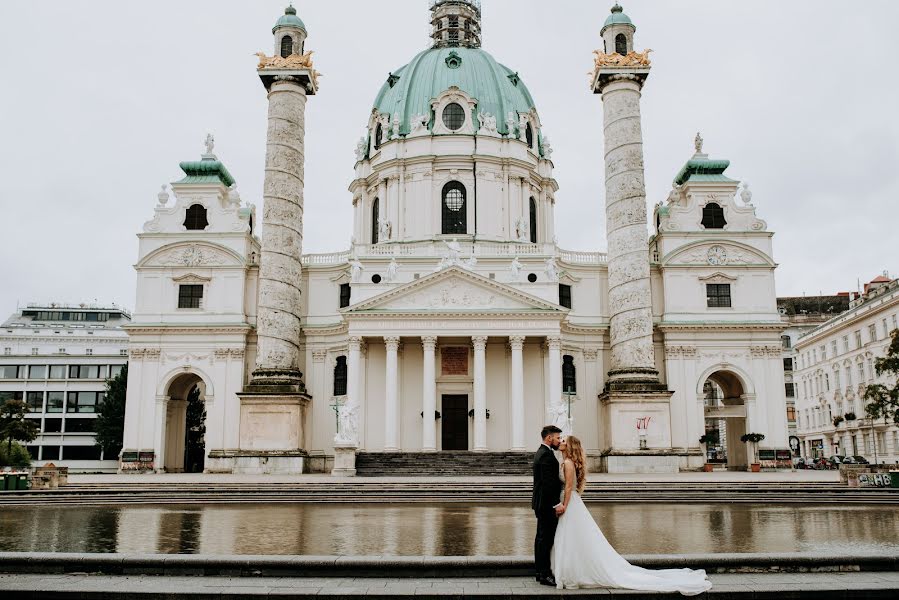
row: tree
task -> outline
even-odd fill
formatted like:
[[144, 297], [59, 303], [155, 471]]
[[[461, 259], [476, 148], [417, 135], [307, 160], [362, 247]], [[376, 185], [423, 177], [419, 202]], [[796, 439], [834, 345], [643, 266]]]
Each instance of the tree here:
[[868, 385], [865, 390], [864, 398], [868, 403], [865, 408], [867, 416], [873, 421], [882, 418], [886, 424], [887, 419], [892, 418], [895, 423], [899, 424], [899, 328], [891, 333], [891, 343], [887, 350], [886, 356], [877, 358], [875, 362], [875, 369], [878, 376], [888, 375], [891, 379], [896, 378], [892, 386], [878, 383]]
[[7, 443], [7, 453], [12, 451], [13, 441], [32, 442], [40, 432], [40, 428], [35, 421], [25, 418], [29, 408], [23, 400], [9, 399], [0, 408], [0, 434]]
[[120, 373], [113, 378], [107, 379], [105, 398], [98, 408], [95, 422], [96, 434], [96, 445], [102, 448], [107, 455], [117, 455], [122, 446], [124, 427], [128, 368], [127, 363]]

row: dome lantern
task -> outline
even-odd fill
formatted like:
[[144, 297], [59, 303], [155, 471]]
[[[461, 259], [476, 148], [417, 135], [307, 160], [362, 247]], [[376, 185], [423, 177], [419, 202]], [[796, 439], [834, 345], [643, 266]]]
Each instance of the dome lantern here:
[[291, 4], [285, 10], [284, 15], [279, 18], [272, 30], [274, 37], [275, 47], [274, 51], [276, 56], [280, 56], [285, 58], [293, 54], [303, 54], [304, 50], [304, 45], [307, 35], [307, 31], [304, 23], [297, 15], [297, 9]]
[[634, 36], [636, 28], [631, 20], [620, 5], [616, 3], [611, 9], [611, 13], [605, 22], [601, 32], [604, 42], [604, 52], [625, 55], [634, 50]]
[[477, 48], [481, 47], [481, 5], [480, 0], [431, 0], [431, 21], [433, 29], [432, 35], [434, 48], [458, 47]]

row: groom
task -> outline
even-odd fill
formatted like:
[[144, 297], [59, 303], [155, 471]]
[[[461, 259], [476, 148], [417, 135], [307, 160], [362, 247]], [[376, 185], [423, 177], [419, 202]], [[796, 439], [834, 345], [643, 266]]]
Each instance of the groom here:
[[561, 502], [562, 484], [559, 475], [559, 463], [554, 453], [559, 448], [561, 429], [551, 424], [541, 430], [542, 443], [536, 453], [533, 465], [533, 483], [532, 506], [537, 519], [537, 531], [535, 541], [535, 553], [536, 581], [544, 585], [556, 587], [556, 583], [551, 570], [551, 553], [559, 518], [564, 512]]

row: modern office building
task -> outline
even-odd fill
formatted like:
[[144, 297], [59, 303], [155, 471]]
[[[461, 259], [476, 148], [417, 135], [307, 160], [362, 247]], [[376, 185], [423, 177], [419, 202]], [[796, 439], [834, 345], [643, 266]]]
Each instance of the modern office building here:
[[37, 439], [27, 445], [36, 466], [49, 462], [81, 472], [115, 471], [118, 466], [118, 452], [106, 454], [95, 445], [94, 428], [97, 407], [104, 398], [107, 378], [116, 376], [127, 363], [128, 337], [121, 327], [130, 321], [130, 314], [121, 308], [89, 305], [31, 304], [17, 311], [0, 326], [0, 403], [12, 398], [25, 400], [29, 408], [29, 418], [37, 421], [41, 432]]

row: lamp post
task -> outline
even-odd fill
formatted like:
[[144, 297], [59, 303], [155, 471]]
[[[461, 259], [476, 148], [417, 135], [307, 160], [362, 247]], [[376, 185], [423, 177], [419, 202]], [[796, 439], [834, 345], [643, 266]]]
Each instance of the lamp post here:
[[573, 391], [570, 385], [566, 387], [565, 393], [563, 392], [566, 397], [567, 401], [567, 412], [568, 426], [569, 434], [573, 432], [572, 405], [573, 397], [576, 396], [576, 392]]

